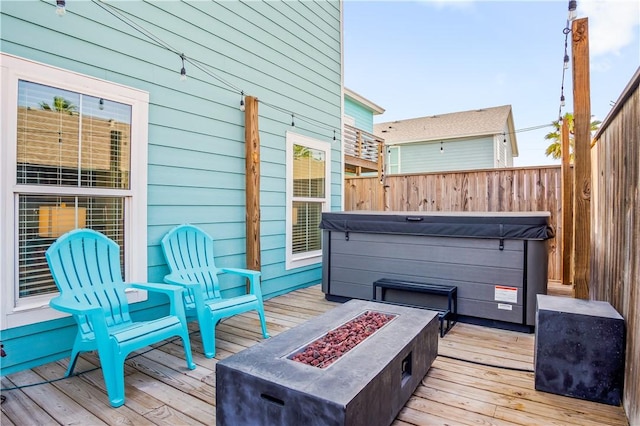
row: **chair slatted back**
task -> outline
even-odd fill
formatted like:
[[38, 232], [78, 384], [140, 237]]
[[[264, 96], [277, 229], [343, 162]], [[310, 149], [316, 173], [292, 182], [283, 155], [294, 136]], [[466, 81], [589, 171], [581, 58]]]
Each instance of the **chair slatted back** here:
[[[114, 326], [131, 322], [128, 304], [125, 293], [120, 264], [120, 248], [115, 242], [99, 232], [88, 229], [76, 229], [65, 234], [57, 239], [46, 252], [46, 258], [56, 285], [63, 297], [71, 297], [80, 303], [91, 307], [98, 306], [102, 307], [108, 326]], [[75, 318], [83, 333], [93, 332], [85, 316]]]
[[[213, 245], [213, 238], [201, 229], [191, 225], [185, 224], [176, 227], [163, 237], [161, 244], [171, 272], [180, 274], [192, 282], [197, 282], [203, 285], [204, 300], [217, 298], [221, 298], [218, 276], [218, 269], [215, 264]], [[186, 303], [193, 303], [192, 295], [185, 293]]]

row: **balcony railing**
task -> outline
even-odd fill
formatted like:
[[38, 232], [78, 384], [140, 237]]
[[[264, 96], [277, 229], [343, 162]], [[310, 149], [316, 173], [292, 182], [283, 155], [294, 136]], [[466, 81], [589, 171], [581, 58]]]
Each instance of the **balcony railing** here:
[[384, 139], [350, 125], [344, 125], [344, 139], [345, 167], [346, 171], [358, 175], [365, 173], [371, 173], [375, 172], [381, 175], [383, 171], [384, 162]]

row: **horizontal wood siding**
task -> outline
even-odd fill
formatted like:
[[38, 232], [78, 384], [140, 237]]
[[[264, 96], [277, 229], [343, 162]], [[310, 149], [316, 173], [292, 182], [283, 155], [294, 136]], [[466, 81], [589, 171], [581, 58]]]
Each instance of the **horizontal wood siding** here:
[[370, 133], [373, 133], [373, 115], [372, 111], [366, 108], [360, 104], [354, 101], [348, 97], [345, 97], [344, 103], [345, 115], [353, 117], [355, 120], [355, 127]]
[[494, 163], [493, 154], [494, 150], [492, 137], [485, 138], [441, 141], [433, 141], [417, 143], [403, 144], [399, 145], [400, 155], [400, 173], [414, 173], [437, 172], [451, 170], [481, 169], [493, 167]]
[[[160, 282], [168, 271], [159, 244], [163, 235], [175, 225], [188, 222], [202, 227], [214, 237], [218, 266], [245, 267], [245, 179], [244, 114], [240, 110], [240, 90], [259, 99], [259, 123], [261, 143], [261, 222], [263, 294], [267, 297], [321, 282], [321, 263], [290, 271], [285, 271], [285, 132], [291, 128], [291, 110], [300, 115], [295, 121], [295, 132], [324, 141], [332, 141], [334, 127], [340, 136], [342, 95], [341, 84], [341, 13], [339, 0], [319, 2], [110, 2], [105, 8], [112, 7], [209, 71], [211, 75], [186, 62], [187, 81], [180, 81], [181, 60], [178, 56], [122, 22], [94, 2], [67, 2], [67, 14], [61, 18], [55, 16], [55, 2], [2, 2], [1, 23], [1, 51], [136, 88], [150, 92], [148, 167], [148, 279]], [[334, 143], [331, 158], [331, 209], [340, 209], [342, 188], [340, 143]], [[241, 280], [222, 284], [229, 294], [235, 294], [245, 286]], [[322, 123], [316, 126], [302, 115]], [[160, 302], [149, 300], [147, 307]]]
[[[355, 177], [345, 179], [345, 210], [427, 211], [514, 212], [547, 211], [551, 214], [550, 222], [555, 230], [555, 237], [548, 241], [549, 257], [548, 280], [561, 280], [561, 204], [561, 175], [559, 166], [546, 166], [544, 167], [482, 170], [439, 173], [413, 174], [386, 176], [383, 186], [377, 178], [363, 178]], [[380, 206], [380, 199], [384, 199], [384, 204]]]
[[593, 150], [593, 166], [592, 227], [589, 295], [591, 299], [607, 301], [624, 317], [626, 328], [626, 366], [624, 386], [623, 403], [631, 425], [640, 425], [640, 193], [640, 68], [625, 92], [617, 102], [613, 112], [603, 123], [598, 133]]

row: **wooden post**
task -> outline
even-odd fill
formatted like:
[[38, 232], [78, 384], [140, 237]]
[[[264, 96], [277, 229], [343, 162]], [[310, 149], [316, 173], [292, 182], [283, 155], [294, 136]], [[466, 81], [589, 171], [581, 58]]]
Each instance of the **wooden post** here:
[[384, 210], [384, 188], [386, 176], [384, 174], [384, 146], [380, 143], [378, 143], [378, 175], [379, 185], [377, 189], [377, 193], [378, 195], [376, 201], [377, 204], [374, 210], [380, 211]]
[[246, 170], [245, 174], [246, 184], [246, 265], [248, 269], [259, 271], [261, 269], [260, 228], [260, 145], [258, 119], [258, 101], [256, 97], [247, 96], [245, 99], [245, 152]]
[[589, 287], [588, 282], [589, 276], [590, 242], [591, 233], [590, 218], [591, 183], [590, 148], [591, 137], [590, 124], [591, 120], [588, 27], [588, 18], [573, 20], [572, 27], [573, 97], [574, 105], [574, 170], [575, 174], [574, 199], [574, 298], [589, 299]]
[[572, 284], [572, 269], [571, 269], [573, 234], [573, 207], [572, 196], [573, 176], [570, 161], [570, 139], [568, 121], [563, 119], [561, 131], [561, 148], [562, 160], [561, 165], [562, 187], [561, 192], [562, 214], [561, 222], [562, 226], [562, 284], [567, 285]]

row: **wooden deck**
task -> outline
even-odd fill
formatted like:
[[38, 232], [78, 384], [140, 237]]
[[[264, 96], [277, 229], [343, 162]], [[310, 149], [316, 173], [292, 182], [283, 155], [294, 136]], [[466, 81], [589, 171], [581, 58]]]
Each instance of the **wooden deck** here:
[[[207, 359], [203, 356], [197, 323], [191, 323], [194, 360], [198, 366], [194, 371], [186, 370], [181, 345], [170, 342], [131, 357], [126, 366], [126, 404], [116, 410], [109, 406], [98, 361], [94, 355], [84, 355], [78, 362], [76, 371], [85, 373], [62, 380], [68, 359], [21, 372], [2, 378], [2, 389], [21, 387], [1, 392], [8, 398], [2, 405], [1, 425], [44, 425], [67, 424], [90, 425], [114, 424], [149, 425], [180, 425], [215, 424], [215, 366], [218, 359], [223, 359], [261, 340], [257, 315], [251, 313], [229, 318], [217, 327], [217, 359]], [[439, 355], [427, 375], [392, 425], [578, 425], [582, 426], [628, 425], [625, 413], [621, 408], [535, 391], [533, 372], [534, 335], [458, 323], [439, 343]], [[273, 336], [332, 308], [337, 304], [325, 300], [319, 285], [268, 300], [265, 304], [269, 330]]]

